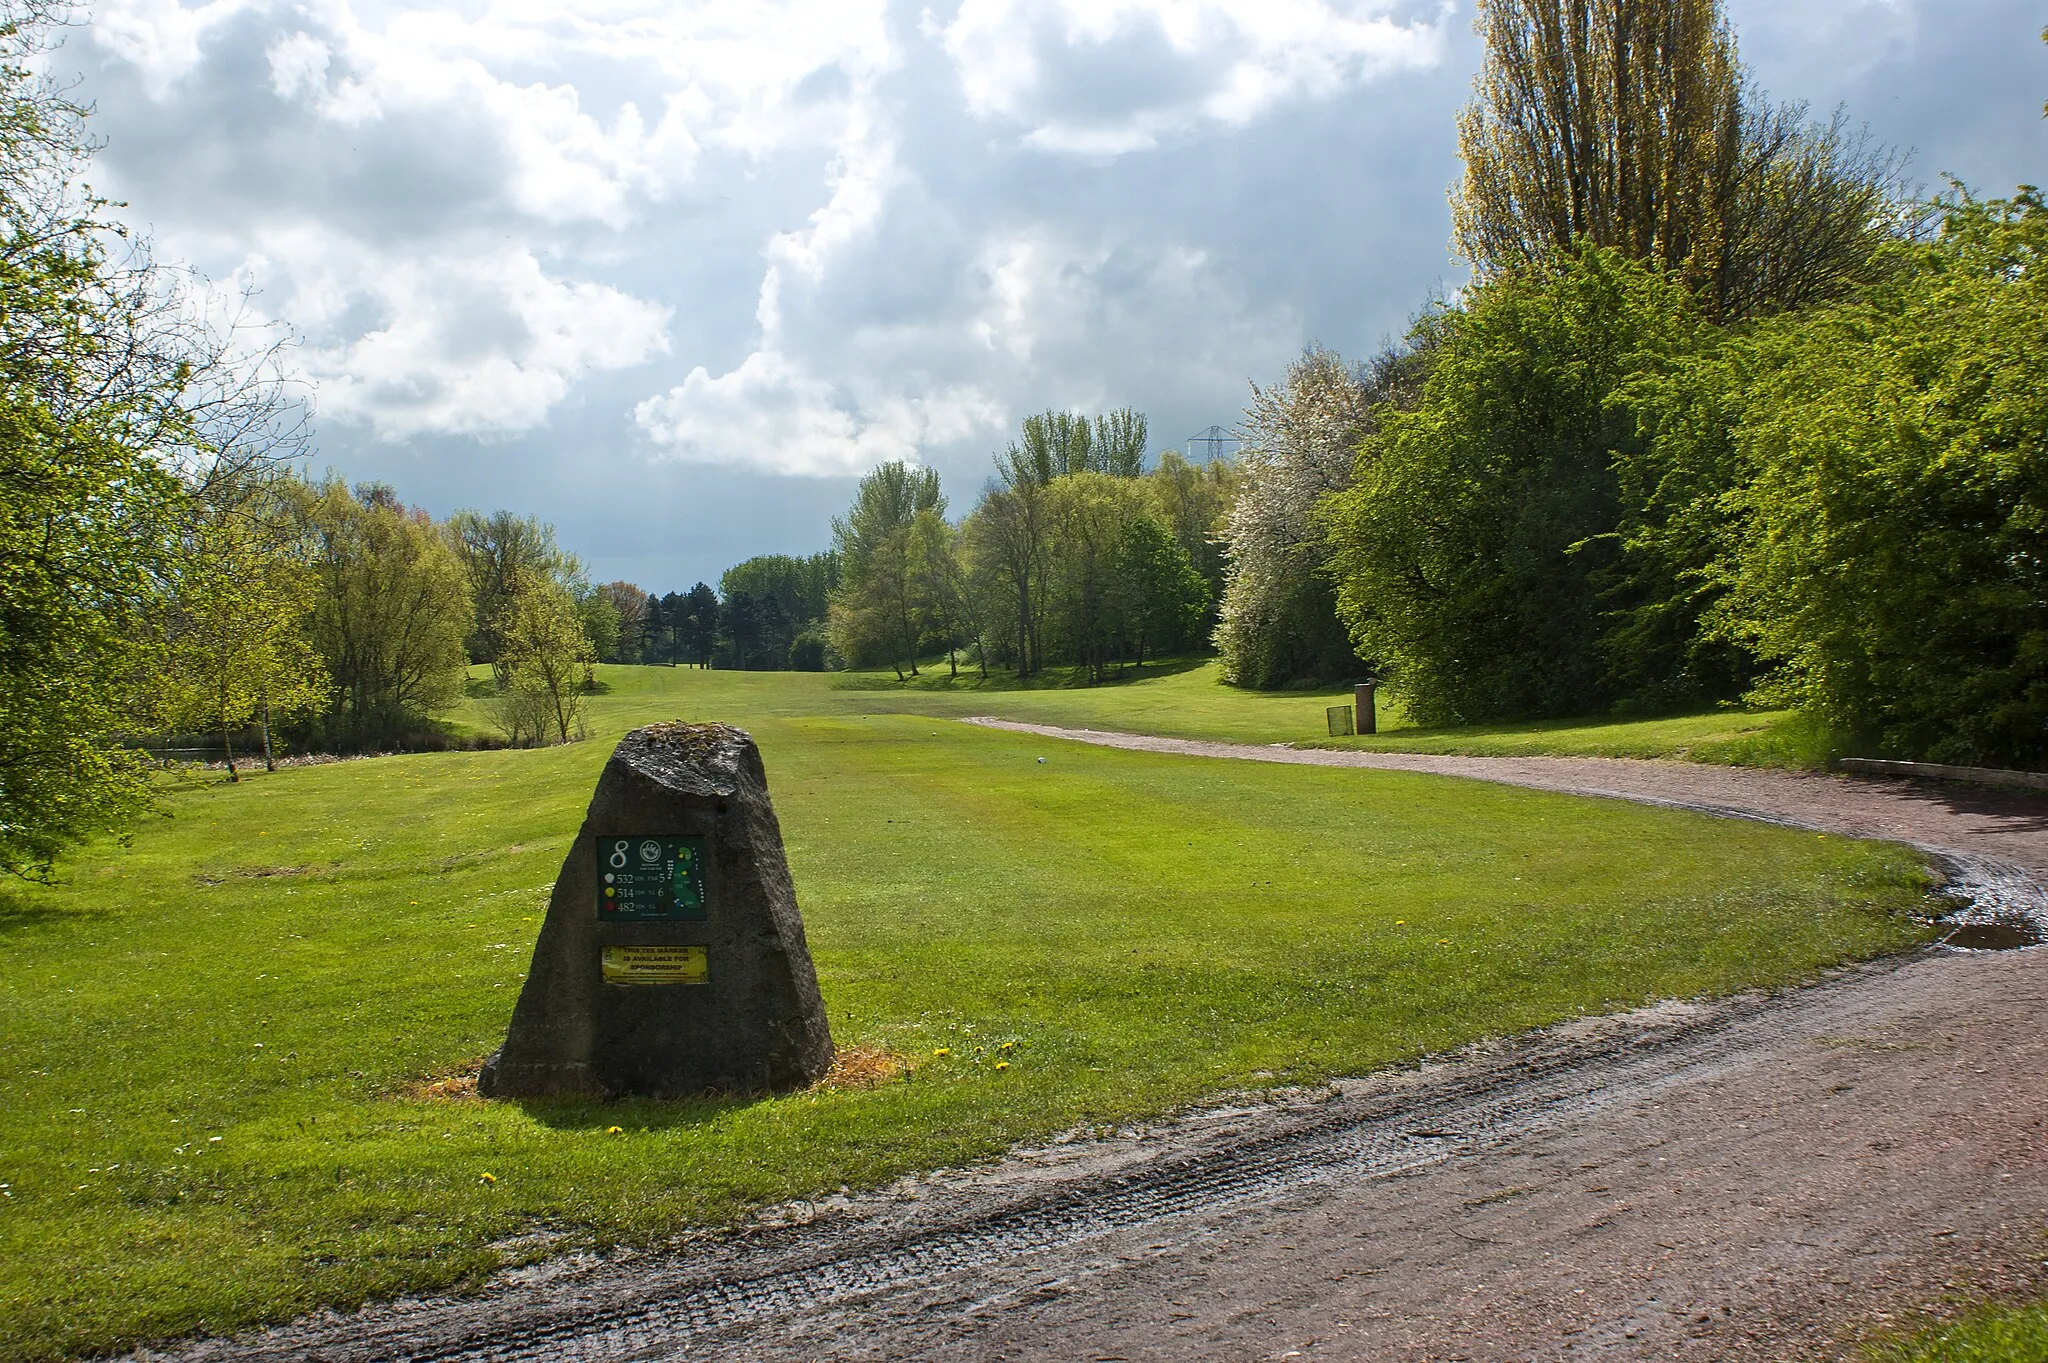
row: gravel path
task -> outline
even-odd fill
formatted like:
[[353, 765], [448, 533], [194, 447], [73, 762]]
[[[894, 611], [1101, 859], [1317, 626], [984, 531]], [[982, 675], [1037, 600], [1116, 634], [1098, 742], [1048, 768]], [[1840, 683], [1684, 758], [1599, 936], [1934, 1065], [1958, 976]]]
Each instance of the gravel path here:
[[[1870, 1329], [1937, 1318], [1987, 1297], [2043, 1296], [2048, 1282], [2048, 948], [1998, 952], [1943, 949], [1846, 971], [1817, 986], [1776, 996], [1665, 1005], [1489, 1044], [1419, 1067], [1241, 1103], [1103, 1139], [1055, 1143], [981, 1170], [945, 1171], [873, 1194], [782, 1210], [751, 1230], [663, 1254], [556, 1262], [504, 1276], [480, 1297], [402, 1303], [145, 1357], [200, 1359], [1218, 1359], [1842, 1359]], [[1911, 842], [1949, 858], [1992, 909], [2040, 912], [2048, 876], [2048, 798], [1875, 780], [1596, 759], [1476, 759], [1243, 747], [979, 721], [1062, 738], [1202, 756], [1423, 771], [1670, 804]]]

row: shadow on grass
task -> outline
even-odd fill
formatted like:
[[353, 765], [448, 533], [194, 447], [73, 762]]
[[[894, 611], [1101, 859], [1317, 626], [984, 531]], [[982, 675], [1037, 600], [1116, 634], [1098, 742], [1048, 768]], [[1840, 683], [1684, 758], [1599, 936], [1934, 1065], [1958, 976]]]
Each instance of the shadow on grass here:
[[533, 1098], [508, 1100], [539, 1125], [563, 1131], [604, 1131], [615, 1125], [629, 1131], [671, 1131], [703, 1126], [729, 1113], [786, 1096], [769, 1093], [747, 1094], [710, 1094], [671, 1100], [628, 1098], [609, 1100], [586, 1098]]
[[0, 938], [44, 926], [78, 924], [112, 917], [108, 910], [83, 905], [51, 903], [29, 885], [0, 885]]
[[942, 659], [934, 669], [920, 660], [921, 674], [900, 679], [874, 672], [851, 672], [842, 674], [833, 681], [833, 690], [896, 693], [929, 692], [1001, 692], [1078, 689], [1110, 686], [1177, 675], [1196, 670], [1212, 660], [1204, 657], [1188, 657], [1115, 667], [1102, 681], [1091, 680], [1086, 666], [1048, 667], [1030, 678], [1019, 678], [1013, 673], [999, 669], [982, 678], [978, 670], [963, 666], [957, 677], [940, 670], [945, 667]]

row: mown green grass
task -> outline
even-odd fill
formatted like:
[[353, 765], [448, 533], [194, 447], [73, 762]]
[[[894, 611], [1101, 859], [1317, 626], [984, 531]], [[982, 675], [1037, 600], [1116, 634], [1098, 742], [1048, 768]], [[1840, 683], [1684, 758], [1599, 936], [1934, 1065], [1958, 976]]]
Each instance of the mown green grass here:
[[1875, 1363], [2048, 1363], [2048, 1306], [2038, 1305], [1989, 1308], [1959, 1322], [1942, 1326], [1905, 1340], [1890, 1341], [1870, 1346], [1865, 1353]]
[[[716, 674], [718, 681], [674, 683], [674, 672], [688, 669], [606, 668], [615, 690], [593, 705], [593, 724], [601, 731], [613, 715], [637, 711], [640, 698], [670, 694], [670, 686], [729, 688], [780, 713], [905, 713], [944, 717], [987, 715], [1027, 722], [1229, 742], [1480, 755], [1560, 755], [1678, 758], [1749, 765], [1818, 765], [1825, 757], [1820, 737], [1810, 734], [1785, 711], [1720, 710], [1673, 718], [1540, 721], [1503, 725], [1419, 728], [1409, 719], [1396, 696], [1379, 697], [1377, 737], [1328, 738], [1325, 708], [1353, 702], [1350, 687], [1257, 693], [1223, 685], [1215, 660], [1171, 660], [1119, 675], [1103, 685], [1088, 686], [1076, 671], [1057, 671], [1022, 685], [1001, 672], [984, 681], [970, 668], [950, 677], [942, 662], [900, 682], [888, 671], [835, 674]], [[473, 708], [464, 723], [480, 732], [489, 728], [483, 709]]]
[[[702, 672], [692, 668], [601, 667], [606, 691], [588, 701], [593, 734], [660, 716], [677, 698], [702, 696], [767, 714], [911, 714], [950, 718], [984, 715], [1066, 727], [1101, 728], [1221, 741], [1270, 743], [1306, 740], [1325, 733], [1324, 707], [1351, 701], [1350, 689], [1256, 693], [1223, 685], [1213, 660], [1174, 660], [1128, 671], [1101, 685], [1087, 685], [1076, 671], [1060, 670], [1021, 684], [1001, 672], [984, 681], [970, 668], [950, 677], [943, 662], [899, 683], [891, 672], [817, 673]], [[456, 715], [456, 728], [473, 733], [494, 732], [485, 699], [472, 695]]]
[[1825, 757], [1814, 753], [1812, 737], [1790, 712], [1729, 710], [1682, 716], [1635, 719], [1601, 718], [1433, 728], [1410, 727], [1397, 718], [1377, 736], [1311, 739], [1296, 745], [1305, 747], [1487, 756], [1529, 756], [1540, 755], [1683, 759], [1736, 765], [1819, 766]]
[[[1278, 767], [1120, 752], [851, 707], [827, 679], [617, 668], [591, 719], [604, 738], [561, 749], [393, 757], [184, 786], [126, 848], [98, 848], [65, 867], [62, 886], [0, 891], [0, 1358], [53, 1357], [478, 1279], [545, 1231], [556, 1245], [649, 1242], [783, 1199], [981, 1157], [1060, 1130], [1151, 1115], [1223, 1091], [1366, 1070], [1473, 1039], [1657, 998], [1775, 985], [1915, 942], [1924, 872], [1908, 851], [1666, 811], [1401, 774]], [[913, 1077], [878, 1087], [721, 1102], [488, 1104], [409, 1097], [416, 1081], [472, 1063], [500, 1040], [552, 881], [614, 734], [631, 724], [676, 716], [744, 723], [762, 743], [836, 1040], [907, 1057]]]

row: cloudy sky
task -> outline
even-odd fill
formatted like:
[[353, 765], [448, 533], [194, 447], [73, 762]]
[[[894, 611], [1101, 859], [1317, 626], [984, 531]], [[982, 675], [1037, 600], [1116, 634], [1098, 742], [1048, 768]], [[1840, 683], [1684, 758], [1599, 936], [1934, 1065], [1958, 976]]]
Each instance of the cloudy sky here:
[[[933, 464], [962, 512], [1025, 412], [1130, 405], [1150, 414], [1155, 450], [1238, 415], [1249, 378], [1267, 382], [1313, 339], [1362, 356], [1462, 273], [1447, 252], [1446, 186], [1457, 176], [1453, 120], [1479, 61], [1468, 0], [703, 0], [457, 0], [435, 7], [353, 0], [101, 0], [58, 57], [79, 75], [106, 147], [93, 175], [169, 257], [258, 290], [259, 305], [303, 338], [293, 362], [317, 390], [319, 467], [386, 482], [435, 513], [500, 506], [549, 519], [598, 576], [676, 589], [750, 554], [820, 549], [858, 474], [891, 457]], [[1882, 140], [1913, 149], [1913, 175], [1931, 187], [1950, 172], [1986, 194], [2048, 179], [2048, 57], [2034, 0], [1727, 0], [1746, 58], [1774, 96], [1847, 107]]]

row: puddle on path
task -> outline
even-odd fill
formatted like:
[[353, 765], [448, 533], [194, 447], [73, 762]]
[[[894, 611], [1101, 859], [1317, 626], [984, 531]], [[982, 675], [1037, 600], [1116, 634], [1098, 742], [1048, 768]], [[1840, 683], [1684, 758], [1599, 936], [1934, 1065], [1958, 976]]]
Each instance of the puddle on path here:
[[2044, 939], [2040, 926], [2026, 919], [2002, 919], [1963, 923], [1942, 939], [1942, 945], [1969, 950], [2012, 950], [2040, 945]]

